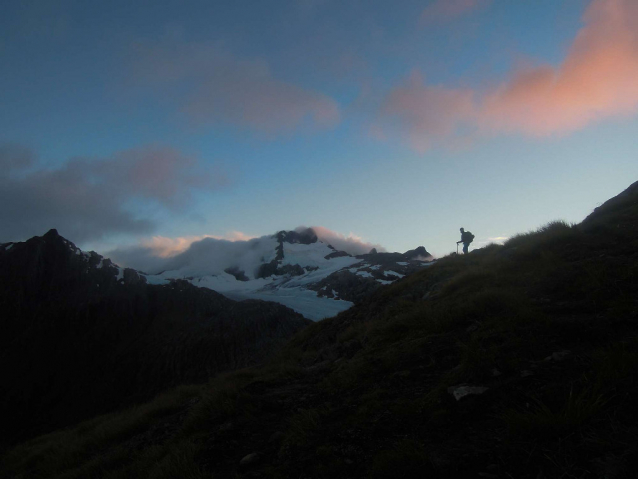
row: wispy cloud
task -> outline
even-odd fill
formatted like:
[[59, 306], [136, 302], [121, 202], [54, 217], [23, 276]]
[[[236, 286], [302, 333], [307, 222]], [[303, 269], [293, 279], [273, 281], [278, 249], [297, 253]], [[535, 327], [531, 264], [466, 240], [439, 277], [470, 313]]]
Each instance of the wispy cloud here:
[[557, 68], [549, 65], [529, 66], [516, 69], [507, 80], [487, 88], [482, 94], [475, 90], [427, 84], [418, 73], [414, 73], [407, 81], [396, 87], [388, 94], [380, 111], [376, 128], [385, 134], [392, 133], [390, 125], [397, 121], [406, 129], [409, 142], [417, 150], [424, 151], [438, 142], [450, 144], [465, 140], [474, 135], [489, 135], [503, 133], [521, 133], [537, 137], [569, 133], [606, 118], [634, 115], [638, 108], [638, 3], [632, 0], [593, 0], [584, 14], [584, 24], [573, 41], [563, 62]]
[[[351, 232], [347, 235], [329, 229], [321, 226], [314, 226], [312, 227], [320, 241], [330, 244], [336, 249], [354, 255], [369, 253], [372, 248], [376, 248], [378, 252], [386, 251], [384, 247], [378, 244], [374, 244], [366, 241], [360, 237]], [[305, 227], [300, 227], [296, 229], [302, 229]]]
[[[380, 115], [385, 120], [391, 120], [382, 127], [380, 123], [373, 126], [377, 136], [389, 133], [398, 134], [406, 138], [414, 149], [421, 152], [426, 151], [434, 145], [449, 141], [452, 137], [456, 138], [462, 134], [462, 130], [466, 125], [475, 121], [476, 115], [473, 90], [467, 89], [456, 89], [448, 88], [442, 85], [427, 85], [419, 72], [415, 71], [403, 84], [395, 88], [386, 98], [381, 108]], [[399, 129], [394, 131], [389, 130], [387, 124], [398, 122]]]
[[427, 25], [439, 22], [444, 22], [467, 14], [472, 11], [485, 6], [492, 0], [435, 0], [426, 7], [422, 12], [420, 20], [422, 24]]
[[0, 222], [3, 226], [1, 241], [18, 240], [42, 234], [51, 228], [57, 228], [63, 235], [76, 242], [99, 239], [110, 233], [148, 234], [154, 230], [155, 224], [152, 219], [135, 214], [130, 204], [137, 201], [153, 204], [165, 211], [180, 211], [190, 203], [191, 193], [195, 190], [213, 191], [227, 184], [228, 180], [224, 173], [202, 166], [196, 158], [164, 146], [150, 146], [122, 151], [107, 158], [71, 158], [55, 169], [38, 166], [35, 153], [26, 147], [15, 145], [3, 145], [0, 150]]
[[[226, 268], [237, 267], [250, 276], [254, 274], [256, 269], [261, 263], [270, 261], [276, 254], [277, 241], [273, 234], [260, 237], [252, 237], [241, 232], [234, 231], [222, 236], [205, 234], [197, 236], [179, 237], [173, 238], [157, 236], [141, 240], [137, 245], [117, 248], [105, 254], [117, 263], [149, 273], [156, 273], [166, 270], [179, 271], [185, 275], [212, 274], [221, 274]], [[331, 245], [338, 250], [354, 255], [367, 253], [374, 247], [380, 252], [386, 250], [380, 245], [371, 243], [352, 233], [346, 235], [320, 226], [312, 227], [320, 241]], [[300, 225], [295, 231], [303, 231], [309, 228]]]
[[238, 241], [247, 241], [255, 237], [238, 231], [233, 231], [225, 235], [206, 235], [186, 236], [173, 238], [161, 236], [154, 236], [149, 239], [142, 239], [141, 246], [148, 249], [152, 255], [162, 258], [166, 258], [177, 255], [185, 251], [195, 242], [201, 241], [205, 238], [211, 238], [221, 240], [225, 240], [233, 242]]
[[603, 118], [635, 113], [638, 105], [638, 4], [634, 0], [594, 0], [584, 14], [585, 26], [579, 31], [563, 63], [557, 68], [546, 65], [526, 68], [515, 72], [512, 78], [500, 85], [483, 100], [481, 115], [484, 126], [499, 131], [517, 131], [538, 136], [574, 131]]
[[331, 129], [340, 122], [339, 106], [335, 100], [320, 92], [278, 79], [272, 73], [268, 64], [261, 59], [240, 59], [230, 54], [216, 43], [190, 43], [174, 41], [158, 45], [137, 44], [133, 49], [132, 67], [137, 81], [157, 88], [162, 96], [168, 95], [194, 124], [231, 124], [249, 128], [262, 133], [273, 134], [288, 133], [305, 125], [313, 129]]

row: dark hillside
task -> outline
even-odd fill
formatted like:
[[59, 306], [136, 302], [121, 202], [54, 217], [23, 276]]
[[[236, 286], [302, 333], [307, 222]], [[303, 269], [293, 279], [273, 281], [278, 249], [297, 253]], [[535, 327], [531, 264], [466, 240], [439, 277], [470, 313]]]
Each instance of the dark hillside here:
[[84, 254], [53, 230], [42, 237], [35, 237], [23, 243], [0, 246], [0, 375], [0, 440], [8, 443], [63, 426], [124, 406], [149, 399], [162, 390], [183, 383], [204, 382], [220, 371], [254, 364], [268, 355], [281, 341], [309, 323], [298, 314], [278, 304], [259, 301], [234, 302], [213, 291], [198, 288], [180, 280], [168, 286], [150, 286], [133, 270], [128, 269], [118, 276], [119, 269], [96, 253]]
[[19, 446], [4, 456], [5, 474], [35, 477], [132, 477], [395, 478], [399, 477], [552, 479], [557, 478], [634, 478], [638, 469], [638, 418], [635, 400], [638, 393], [638, 189], [637, 184], [600, 207], [578, 226], [555, 221], [537, 230], [511, 238], [504, 246], [491, 245], [464, 256], [452, 255], [373, 294], [370, 299], [333, 318], [316, 323], [298, 333], [267, 367], [243, 370], [216, 378], [202, 391], [180, 389], [137, 410], [88, 422], [73, 430], [57, 432]]

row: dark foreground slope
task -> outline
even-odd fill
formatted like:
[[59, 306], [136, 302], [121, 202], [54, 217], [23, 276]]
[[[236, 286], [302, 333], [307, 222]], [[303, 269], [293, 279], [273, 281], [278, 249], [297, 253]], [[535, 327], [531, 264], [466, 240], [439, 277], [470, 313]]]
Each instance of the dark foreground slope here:
[[35, 237], [23, 243], [0, 246], [0, 387], [0, 440], [6, 443], [71, 424], [123, 406], [150, 399], [161, 390], [184, 383], [204, 382], [218, 372], [253, 364], [267, 355], [286, 338], [309, 323], [298, 314], [278, 304], [261, 301], [234, 302], [213, 291], [197, 288], [181, 280], [163, 287], [148, 285], [133, 269], [120, 272], [110, 261], [94, 253], [87, 255], [52, 230], [42, 237]]
[[580, 225], [571, 226], [558, 222], [509, 240], [505, 246], [492, 245], [464, 256], [453, 255], [374, 294], [371, 300], [301, 331], [267, 367], [247, 369], [221, 376], [202, 389], [182, 388], [133, 411], [95, 419], [72, 430], [57, 432], [18, 446], [3, 457], [4, 474], [31, 477], [142, 477], [385, 478], [408, 477], [449, 478], [633, 478], [638, 467], [638, 415], [635, 401], [638, 389], [638, 186], [634, 184], [627, 193], [598, 209]]

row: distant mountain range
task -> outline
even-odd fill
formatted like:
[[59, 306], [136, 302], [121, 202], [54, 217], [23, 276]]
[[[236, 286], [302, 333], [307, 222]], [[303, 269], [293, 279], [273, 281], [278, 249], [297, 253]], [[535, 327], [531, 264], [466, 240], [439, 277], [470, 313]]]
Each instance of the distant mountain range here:
[[[320, 240], [312, 227], [291, 231], [284, 231], [243, 242], [230, 243], [208, 238], [195, 243], [185, 252], [167, 260], [159, 274], [138, 273], [151, 284], [167, 284], [176, 279], [183, 279], [194, 285], [214, 290], [234, 299], [260, 299], [278, 302], [287, 306], [313, 320], [317, 320], [333, 316], [367, 297], [380, 286], [391, 283], [432, 263], [432, 257], [423, 246], [403, 253], [383, 253], [373, 249], [367, 254], [353, 255], [335, 249], [332, 245]], [[220, 252], [223, 248], [224, 257], [220, 259]]]

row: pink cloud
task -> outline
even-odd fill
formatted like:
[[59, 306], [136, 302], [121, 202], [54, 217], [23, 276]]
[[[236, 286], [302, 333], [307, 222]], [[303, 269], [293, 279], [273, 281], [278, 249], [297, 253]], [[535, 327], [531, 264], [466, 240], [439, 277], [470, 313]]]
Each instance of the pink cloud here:
[[148, 249], [152, 256], [163, 258], [172, 257], [185, 251], [195, 242], [201, 241], [206, 238], [211, 238], [221, 240], [225, 240], [233, 242], [242, 241], [247, 241], [256, 237], [237, 231], [232, 231], [227, 234], [222, 236], [216, 235], [201, 235], [178, 237], [173, 238], [161, 236], [154, 236], [151, 238], [141, 240], [141, 247]]
[[593, 0], [584, 14], [584, 25], [577, 34], [562, 64], [557, 67], [543, 65], [520, 68], [513, 72], [510, 79], [487, 89], [482, 94], [470, 89], [458, 89], [426, 84], [418, 74], [414, 74], [403, 84], [398, 86], [388, 94], [380, 111], [378, 125], [383, 125], [386, 133], [390, 124], [397, 119], [407, 132], [408, 141], [417, 151], [424, 151], [438, 142], [453, 144], [466, 140], [468, 133], [492, 134], [517, 132], [533, 136], [543, 136], [569, 133], [606, 118], [634, 115], [638, 109], [638, 3], [632, 0]]
[[638, 106], [638, 4], [633, 0], [595, 0], [589, 6], [584, 16], [585, 25], [579, 32], [569, 50], [565, 61], [557, 68], [542, 66], [528, 68], [515, 72], [512, 79], [500, 85], [485, 97], [482, 107], [481, 118], [483, 125], [497, 131], [517, 131], [537, 136], [574, 131], [603, 118], [635, 113]]
[[488, 4], [490, 0], [436, 0], [425, 8], [421, 15], [421, 20], [422, 24], [430, 24], [442, 21], [447, 21], [466, 14], [473, 10]]
[[125, 191], [138, 197], [157, 200], [167, 206], [184, 205], [193, 189], [216, 189], [229, 183], [228, 177], [214, 165], [203, 168], [196, 157], [184, 154], [176, 149], [166, 146], [153, 145], [118, 152], [109, 161], [102, 161], [86, 164], [87, 172], [97, 181], [110, 184], [111, 189]]
[[305, 125], [315, 129], [331, 129], [340, 122], [340, 111], [336, 101], [323, 93], [275, 78], [266, 62], [259, 60], [241, 60], [227, 53], [216, 44], [204, 43], [175, 43], [162, 46], [137, 46], [133, 65], [137, 80], [158, 87], [163, 95], [169, 92], [179, 108], [196, 124], [212, 124], [229, 123], [248, 127], [261, 132], [272, 134], [289, 132]]
[[[372, 248], [376, 248], [378, 252], [383, 252], [387, 250], [384, 247], [378, 244], [374, 244], [366, 241], [351, 232], [347, 235], [337, 232], [321, 226], [313, 226], [312, 228], [315, 232], [319, 240], [323, 242], [331, 245], [337, 250], [346, 252], [353, 255], [364, 254], [369, 253]], [[305, 227], [300, 227], [296, 230], [305, 229]]]
[[[475, 111], [473, 103], [473, 91], [468, 89], [452, 89], [439, 85], [426, 85], [420, 72], [413, 72], [406, 82], [396, 88], [389, 94], [381, 108], [381, 116], [386, 119], [398, 120], [402, 130], [414, 149], [423, 152], [430, 148], [433, 144], [441, 142], [460, 134], [460, 130], [464, 124], [475, 118]], [[372, 127], [377, 136], [388, 131], [377, 124]]]

